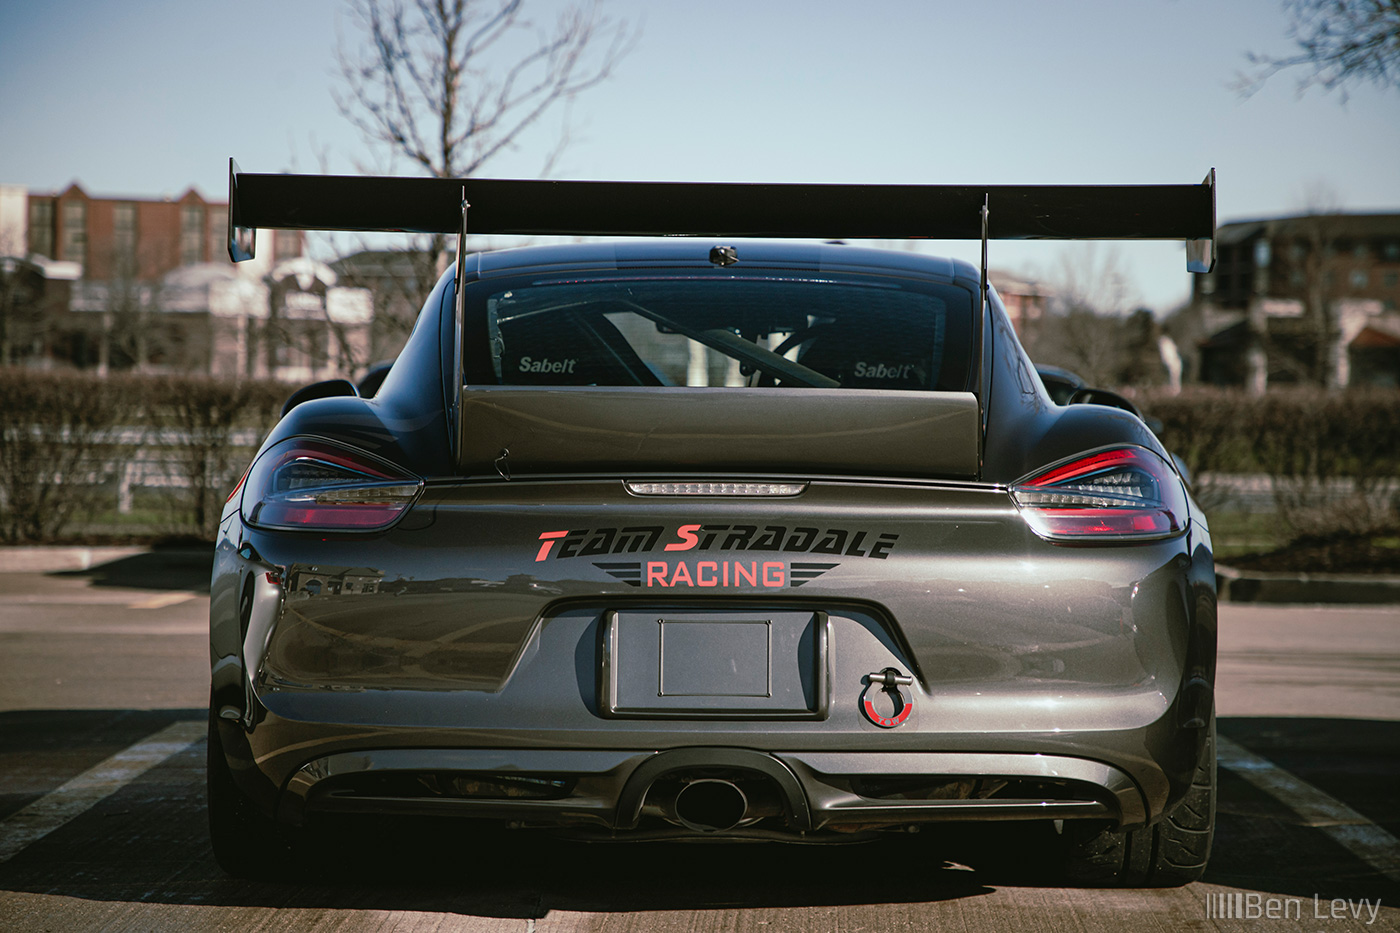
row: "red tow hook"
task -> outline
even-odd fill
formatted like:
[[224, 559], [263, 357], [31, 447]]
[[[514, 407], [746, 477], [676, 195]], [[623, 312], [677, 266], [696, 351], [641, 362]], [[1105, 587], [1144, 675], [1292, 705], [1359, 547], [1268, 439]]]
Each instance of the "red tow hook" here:
[[[866, 675], [867, 685], [861, 696], [862, 711], [874, 724], [883, 728], [894, 728], [904, 723], [912, 711], [912, 696], [906, 697], [900, 686], [913, 685], [913, 677], [901, 674], [896, 668], [886, 668], [879, 672]], [[880, 685], [882, 691], [889, 694], [894, 698], [896, 705], [894, 712], [890, 717], [881, 716], [875, 709], [871, 688]]]

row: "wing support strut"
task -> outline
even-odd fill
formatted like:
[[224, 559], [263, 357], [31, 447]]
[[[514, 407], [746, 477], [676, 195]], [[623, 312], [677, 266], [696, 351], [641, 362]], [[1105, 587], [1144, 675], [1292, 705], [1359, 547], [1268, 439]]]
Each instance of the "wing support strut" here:
[[989, 286], [989, 252], [988, 245], [989, 235], [990, 193], [984, 192], [982, 205], [980, 209], [981, 232], [980, 279], [978, 305], [978, 324], [974, 329], [973, 365], [975, 369], [977, 391], [979, 400], [981, 423], [979, 433], [979, 476], [982, 460], [982, 448], [985, 444], [988, 409], [989, 388], [982, 385], [984, 378], [990, 379], [991, 369], [984, 366], [986, 344], [990, 341], [991, 335], [988, 324]]
[[[465, 322], [465, 291], [463, 287], [466, 265], [466, 238], [468, 230], [468, 212], [470, 207], [465, 186], [461, 186], [460, 223], [458, 230], [454, 275], [454, 377], [451, 384], [454, 388], [448, 401], [449, 406], [450, 424], [458, 425], [457, 407], [460, 403], [460, 392], [455, 388], [464, 385], [463, 361]], [[455, 441], [460, 457], [462, 440], [459, 436]]]

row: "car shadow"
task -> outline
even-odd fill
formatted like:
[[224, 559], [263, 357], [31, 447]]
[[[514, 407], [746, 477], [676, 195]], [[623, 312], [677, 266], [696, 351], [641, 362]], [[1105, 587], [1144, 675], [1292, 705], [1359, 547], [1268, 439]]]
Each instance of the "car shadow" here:
[[213, 545], [154, 548], [149, 551], [116, 559], [84, 569], [50, 572], [51, 577], [88, 578], [91, 585], [154, 590], [166, 590], [209, 593], [213, 562]]
[[[601, 912], [926, 903], [991, 893], [980, 874], [946, 861], [944, 848], [927, 834], [903, 836], [877, 843], [834, 846], [578, 842], [536, 832], [513, 832], [464, 821], [358, 819], [323, 828], [318, 839], [300, 848], [297, 873], [272, 881], [234, 880], [219, 868], [209, 847], [204, 795], [204, 741], [187, 747], [0, 865], [0, 890], [110, 902], [148, 902], [183, 905], [433, 911], [485, 917], [539, 919], [556, 910]], [[30, 768], [42, 754], [63, 766], [49, 781], [49, 789], [172, 721], [202, 719], [203, 710], [122, 711], [49, 710], [0, 713], [0, 761]], [[39, 797], [32, 793], [3, 802], [0, 819]]]

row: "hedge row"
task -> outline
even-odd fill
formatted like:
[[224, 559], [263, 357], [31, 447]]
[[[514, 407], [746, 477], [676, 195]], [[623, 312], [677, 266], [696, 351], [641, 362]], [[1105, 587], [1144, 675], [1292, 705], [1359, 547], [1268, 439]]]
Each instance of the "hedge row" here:
[[1400, 392], [1389, 390], [1356, 390], [1334, 393], [1312, 388], [1271, 389], [1265, 396], [1251, 396], [1240, 392], [1199, 388], [1176, 395], [1151, 394], [1138, 400], [1146, 415], [1161, 422], [1160, 435], [1167, 448], [1180, 456], [1199, 479], [1204, 499], [1211, 495], [1211, 477], [1223, 474], [1266, 476], [1281, 519], [1299, 534], [1330, 530], [1359, 530], [1395, 523], [1396, 478], [1400, 476]]
[[224, 496], [238, 480], [254, 447], [276, 421], [290, 387], [270, 381], [221, 382], [205, 378], [125, 375], [101, 378], [82, 373], [0, 368], [0, 539], [10, 543], [53, 541], [76, 523], [115, 509], [117, 490], [131, 464], [139, 461], [147, 471], [164, 471], [168, 493], [161, 496], [167, 510], [162, 531], [212, 538]]
[[[158, 464], [172, 480], [160, 497], [168, 511], [167, 530], [212, 538], [224, 495], [235, 484], [254, 447], [275, 422], [291, 387], [271, 381], [224, 382], [204, 378], [125, 375], [101, 379], [84, 373], [0, 369], [0, 541], [55, 541], [77, 522], [115, 508], [115, 489], [131, 463]], [[1160, 421], [1163, 444], [1180, 456], [1198, 479], [1198, 495], [1209, 506], [1212, 477], [1228, 474], [1266, 476], [1281, 518], [1297, 531], [1393, 522], [1397, 480], [1400, 476], [1400, 391], [1325, 392], [1311, 389], [1277, 389], [1262, 397], [1221, 390], [1193, 389], [1174, 396], [1156, 392], [1137, 399], [1145, 414]]]

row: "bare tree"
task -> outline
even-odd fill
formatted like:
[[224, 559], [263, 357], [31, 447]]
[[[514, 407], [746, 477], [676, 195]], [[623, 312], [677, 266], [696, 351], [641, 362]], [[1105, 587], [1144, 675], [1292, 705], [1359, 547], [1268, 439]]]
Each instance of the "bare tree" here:
[[1278, 337], [1265, 327], [1262, 313], [1252, 310], [1251, 321], [1268, 355], [1270, 368], [1286, 372], [1299, 381], [1311, 382], [1333, 390], [1342, 387], [1343, 358], [1346, 353], [1337, 299], [1340, 293], [1338, 278], [1344, 270], [1338, 263], [1336, 254], [1342, 219], [1335, 208], [1313, 199], [1303, 215], [1283, 221], [1270, 235], [1274, 243], [1284, 251], [1275, 264], [1285, 283], [1281, 291], [1300, 304], [1302, 315], [1292, 332], [1280, 322]]
[[29, 252], [24, 237], [15, 231], [0, 228], [0, 366], [7, 366], [29, 356], [42, 354], [52, 329], [52, 322], [45, 306], [45, 278], [42, 270], [26, 257]]
[[[626, 22], [603, 16], [598, 0], [572, 4], [563, 9], [552, 26], [546, 28], [525, 17], [525, 0], [350, 0], [364, 41], [353, 49], [342, 43], [337, 53], [343, 88], [334, 95], [338, 108], [378, 154], [391, 162], [404, 159], [428, 175], [457, 178], [472, 176], [504, 152], [516, 147], [524, 135], [555, 110], [567, 110], [577, 96], [609, 78], [635, 43], [638, 31]], [[443, 236], [432, 236], [411, 251], [416, 269], [409, 279], [411, 307], [418, 308], [435, 283], [445, 245]], [[548, 175], [568, 141], [567, 121], [552, 149], [543, 155], [541, 175]]]
[[1297, 47], [1292, 55], [1279, 56], [1257, 53], [1245, 54], [1253, 70], [1237, 77], [1234, 87], [1247, 97], [1258, 90], [1275, 74], [1286, 69], [1301, 68], [1305, 73], [1298, 83], [1299, 94], [1316, 85], [1326, 91], [1338, 91], [1345, 103], [1349, 85], [1368, 82], [1382, 89], [1400, 87], [1400, 0], [1283, 0], [1290, 19], [1287, 34]]
[[1345, 353], [1338, 300], [1340, 294], [1338, 276], [1345, 269], [1338, 263], [1337, 248], [1345, 224], [1336, 193], [1325, 181], [1315, 181], [1306, 188], [1303, 208], [1298, 215], [1270, 222], [1255, 247], [1256, 275], [1263, 273], [1268, 288], [1247, 300], [1246, 385], [1252, 394], [1264, 394], [1270, 381], [1312, 383], [1334, 390], [1344, 383]]
[[264, 344], [268, 372], [275, 374], [284, 366], [304, 366], [312, 372], [314, 378], [323, 378], [317, 374], [328, 367], [345, 378], [353, 379], [361, 375], [371, 362], [372, 342], [369, 326], [359, 327], [354, 323], [337, 318], [328, 302], [314, 313], [293, 318], [277, 311], [275, 304], [259, 335]]
[[1304, 271], [1303, 298], [1305, 314], [1313, 326], [1313, 359], [1309, 361], [1315, 378], [1328, 389], [1341, 388], [1337, 355], [1346, 351], [1342, 344], [1342, 330], [1335, 298], [1338, 272], [1333, 261], [1339, 219], [1336, 215], [1310, 211], [1302, 220], [1298, 242], [1304, 245], [1301, 267]]
[[1078, 373], [1092, 385], [1104, 388], [1122, 383], [1128, 358], [1128, 339], [1122, 315], [1134, 302], [1133, 292], [1117, 250], [1112, 248], [1101, 249], [1097, 243], [1085, 243], [1063, 250], [1058, 268], [1050, 277], [1052, 293], [1051, 314], [1041, 320], [1030, 351], [1037, 362], [1061, 366]]
[[52, 329], [50, 317], [46, 312], [43, 297], [45, 283], [42, 273], [30, 263], [13, 255], [6, 255], [0, 252], [0, 366], [10, 365], [37, 353], [46, 342]]
[[133, 276], [119, 270], [110, 280], [95, 285], [102, 307], [102, 317], [105, 364], [113, 368], [145, 372], [156, 359], [166, 359], [171, 348], [162, 314], [159, 285], [140, 281]]

